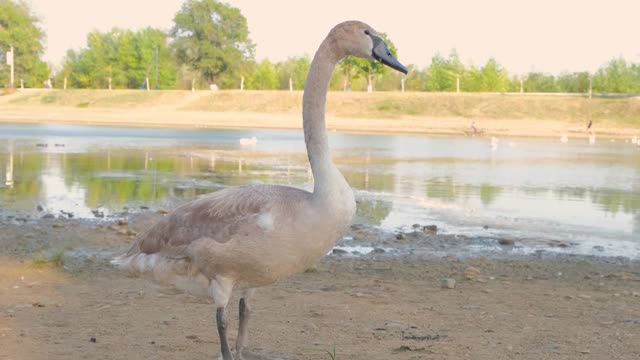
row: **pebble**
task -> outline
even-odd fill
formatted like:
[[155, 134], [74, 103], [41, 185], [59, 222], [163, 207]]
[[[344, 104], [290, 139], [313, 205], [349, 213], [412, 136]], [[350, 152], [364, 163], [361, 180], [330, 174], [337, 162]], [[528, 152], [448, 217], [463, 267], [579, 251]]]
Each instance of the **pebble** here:
[[97, 342], [97, 339], [95, 337], [91, 337], [90, 340], [90, 342], [95, 343]]
[[514, 240], [510, 239], [499, 239], [498, 242], [500, 245], [507, 246], [513, 246], [514, 244]]
[[128, 221], [124, 219], [120, 219], [119, 221], [118, 219], [118, 225], [123, 226], [128, 225]]
[[404, 233], [399, 233], [397, 234], [396, 235], [396, 239], [399, 240], [404, 240], [406, 237]]
[[470, 280], [476, 280], [479, 276], [481, 272], [480, 271], [478, 268], [472, 266], [465, 268], [464, 274], [463, 274], [465, 279]]
[[164, 209], [160, 208], [162, 209], [158, 209], [157, 212], [157, 213], [164, 214], [162, 215], [167, 214], [170, 212], [168, 210]]
[[445, 279], [441, 279], [441, 287], [447, 289], [454, 289], [456, 285], [456, 283], [455, 279], [449, 278], [443, 278]]
[[438, 229], [437, 225], [426, 225], [428, 226], [424, 226], [423, 231], [435, 234], [437, 233]]
[[544, 349], [548, 351], [555, 351], [553, 352], [560, 350], [560, 345], [556, 343], [549, 343], [544, 345]]
[[342, 249], [333, 249], [332, 252], [332, 254], [337, 255], [343, 255], [348, 253], [348, 252]]

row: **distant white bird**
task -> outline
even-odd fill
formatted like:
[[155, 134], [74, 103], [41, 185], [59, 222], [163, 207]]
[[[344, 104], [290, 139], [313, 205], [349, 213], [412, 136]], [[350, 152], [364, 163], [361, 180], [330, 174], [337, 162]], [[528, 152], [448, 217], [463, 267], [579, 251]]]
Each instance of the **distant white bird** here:
[[499, 140], [499, 139], [495, 137], [491, 137], [491, 147], [492, 151], [494, 151], [498, 148]]
[[247, 138], [241, 138], [239, 141], [241, 145], [246, 146], [252, 145], [256, 145], [258, 141], [256, 137], [254, 136], [255, 137]]
[[568, 143], [568, 136], [566, 134], [562, 134], [560, 140], [561, 143]]
[[634, 144], [638, 144], [639, 142], [638, 143], [638, 138], [637, 136], [633, 136], [631, 140], [631, 143]]
[[589, 144], [591, 145], [595, 144], [596, 140], [596, 136], [594, 132], [592, 130], [591, 133], [589, 136]]

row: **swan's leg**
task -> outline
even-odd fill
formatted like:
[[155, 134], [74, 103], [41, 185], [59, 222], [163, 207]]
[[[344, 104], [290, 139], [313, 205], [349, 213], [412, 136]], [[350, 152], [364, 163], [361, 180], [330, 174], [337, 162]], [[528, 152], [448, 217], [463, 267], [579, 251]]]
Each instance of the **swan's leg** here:
[[248, 289], [243, 295], [239, 302], [239, 322], [238, 335], [236, 343], [236, 353], [239, 359], [242, 360], [242, 352], [247, 342], [248, 336], [248, 329], [247, 327], [250, 316], [251, 311], [250, 306], [248, 302], [251, 296], [253, 295], [254, 289]]
[[216, 321], [218, 332], [220, 338], [221, 350], [223, 360], [233, 360], [230, 350], [227, 337], [227, 322], [225, 310], [231, 294], [233, 286], [232, 280], [226, 278], [218, 277], [211, 281], [211, 291], [216, 307]]

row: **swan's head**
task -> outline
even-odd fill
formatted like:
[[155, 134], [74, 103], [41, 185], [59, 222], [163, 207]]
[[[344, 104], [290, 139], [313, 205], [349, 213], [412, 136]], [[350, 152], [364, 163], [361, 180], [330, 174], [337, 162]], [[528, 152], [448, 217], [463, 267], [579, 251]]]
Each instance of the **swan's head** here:
[[378, 61], [400, 72], [407, 73], [407, 68], [403, 65], [392, 55], [383, 39], [378, 34], [375, 30], [365, 23], [358, 21], [348, 21], [337, 25], [331, 30], [330, 35], [335, 41], [335, 43], [340, 49], [343, 56], [355, 56], [372, 60]]

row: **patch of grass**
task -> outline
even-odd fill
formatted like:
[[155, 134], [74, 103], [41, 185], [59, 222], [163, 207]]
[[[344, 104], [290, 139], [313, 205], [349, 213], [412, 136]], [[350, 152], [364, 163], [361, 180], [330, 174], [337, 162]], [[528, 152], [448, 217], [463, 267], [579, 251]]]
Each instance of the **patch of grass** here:
[[60, 267], [64, 266], [65, 260], [65, 256], [64, 251], [60, 250], [46, 255], [39, 253], [35, 255], [32, 260], [32, 265], [35, 267], [40, 267], [49, 266]]
[[85, 108], [89, 107], [90, 103], [91, 102], [81, 102], [80, 104], [79, 102], [76, 106], [80, 108]]
[[44, 96], [41, 98], [41, 103], [44, 104], [50, 104], [54, 103], [58, 101], [58, 96], [56, 96], [53, 94], [49, 94]]
[[336, 360], [337, 359], [336, 354], [336, 347], [334, 343], [332, 351], [326, 350], [324, 351], [330, 356], [328, 357], [332, 360]]

